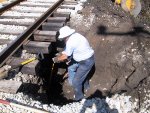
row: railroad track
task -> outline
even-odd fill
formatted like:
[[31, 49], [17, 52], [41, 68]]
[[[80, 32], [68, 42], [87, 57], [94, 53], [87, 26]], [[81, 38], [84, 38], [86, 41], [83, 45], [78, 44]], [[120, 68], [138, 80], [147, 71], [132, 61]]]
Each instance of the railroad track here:
[[[69, 2], [62, 0], [18, 0], [8, 4], [0, 9], [0, 69], [5, 67], [5, 65], [9, 65], [12, 68], [24, 61], [32, 57], [35, 57], [40, 52], [44, 54], [44, 56], [50, 56], [50, 54], [54, 54], [52, 52], [54, 47], [52, 46], [55, 45], [56, 47], [57, 39], [57, 32], [60, 28], [68, 23], [70, 19], [70, 16], [71, 12], [65, 9], [75, 10], [75, 5], [77, 5], [77, 2]], [[22, 84], [27, 82], [24, 82], [23, 77], [21, 78], [22, 80], [20, 81], [16, 80], [20, 77], [15, 77], [17, 78], [12, 80], [6, 79], [0, 80], [0, 92], [11, 93], [17, 93]], [[36, 59], [32, 62], [28, 64], [23, 66], [19, 71], [23, 73], [23, 74], [32, 75], [33, 79], [37, 78], [38, 77], [33, 76], [37, 74], [37, 69], [40, 61]], [[19, 54], [24, 54], [25, 50], [28, 54], [27, 58]], [[40, 86], [41, 85], [37, 80], [37, 84]], [[49, 78], [49, 76], [47, 82], [51, 82]], [[50, 67], [47, 68], [50, 70]], [[1, 69], [0, 72], [1, 74]]]
[[[22, 48], [26, 50], [28, 52], [32, 54], [38, 54], [39, 51], [45, 54], [49, 54], [51, 51], [51, 44], [52, 42], [56, 42], [57, 32], [60, 28], [66, 24], [70, 17], [71, 12], [63, 12], [60, 10], [65, 9], [69, 9], [73, 10], [76, 8], [72, 5], [75, 5], [78, 3], [74, 2], [67, 2], [63, 0], [44, 0], [46, 1], [40, 0], [20, 0], [13, 2], [0, 9], [0, 14], [1, 12], [0, 19], [0, 44], [1, 48], [0, 53], [0, 67], [4, 66], [6, 64], [11, 65], [12, 67], [16, 66], [16, 64], [24, 60], [25, 59], [18, 58], [14, 58], [14, 56], [12, 61], [12, 56], [15, 54], [18, 49]], [[33, 66], [36, 66], [38, 62], [31, 64], [34, 69], [35, 67]], [[11, 63], [7, 61], [11, 58]], [[33, 70], [33, 73], [26, 73], [29, 74], [35, 74]], [[31, 68], [31, 66], [28, 67]]]
[[[42, 52], [45, 56], [53, 54], [52, 52], [54, 48], [53, 45], [56, 46], [57, 42], [57, 32], [60, 28], [68, 23], [70, 19], [70, 16], [71, 12], [65, 9], [75, 10], [75, 5], [79, 4], [75, 1], [73, 2], [69, 2], [62, 0], [18, 0], [16, 1], [15, 1], [10, 4], [8, 4], [0, 9], [0, 68], [2, 68], [6, 65], [10, 65], [12, 69], [13, 68], [21, 62], [31, 57], [35, 57], [39, 52]], [[30, 83], [32, 87], [32, 83], [40, 86], [44, 84], [38, 82], [39, 79], [33, 75], [36, 75], [39, 62], [40, 61], [36, 60], [24, 66], [19, 71], [23, 73], [20, 77], [20, 75], [15, 78], [17, 79], [10, 79], [12, 80], [6, 79], [0, 80], [0, 92], [9, 93], [17, 93], [20, 86], [24, 83], [25, 83], [23, 86], [29, 83]], [[20, 105], [16, 105], [18, 106], [22, 109], [26, 109], [28, 111], [35, 111], [41, 113], [45, 113], [45, 111], [40, 111], [39, 109], [35, 109], [30, 107]], [[28, 78], [36, 79], [38, 81], [31, 82], [31, 83], [27, 81], [23, 78], [27, 73]], [[20, 50], [22, 55], [25, 49], [29, 54], [26, 59], [23, 55], [23, 59], [21, 55], [20, 54]], [[48, 78], [47, 82], [51, 82], [51, 77], [46, 77]], [[26, 89], [26, 85], [24, 90], [32, 90], [36, 87], [32, 88]], [[6, 101], [0, 100], [5, 103]], [[48, 70], [50, 70], [50, 67], [48, 67]], [[48, 84], [47, 88], [48, 86], [52, 84]], [[13, 105], [8, 104], [13, 107]], [[21, 81], [20, 79], [21, 76]], [[19, 82], [18, 80], [19, 77]], [[27, 87], [28, 88], [28, 84]]]
[[[44, 56], [48, 56], [48, 62], [45, 64], [49, 66], [42, 67], [47, 71], [51, 70], [52, 60], [50, 56], [54, 53], [53, 49], [57, 51], [56, 45], [58, 45], [58, 48], [60, 43], [57, 43], [57, 31], [66, 24], [68, 24], [70, 17], [71, 12], [64, 12], [65, 9], [69, 9], [73, 10], [75, 9], [75, 5], [77, 5], [77, 2], [67, 2], [63, 0], [44, 0], [46, 1], [40, 0], [19, 0], [17, 1], [11, 3], [13, 4], [9, 4], [1, 9], [0, 10], [1, 13], [0, 18], [0, 73], [0, 79], [7, 78], [4, 75], [9, 75], [11, 71], [5, 71], [9, 73], [3, 75], [3, 69], [4, 70], [9, 70], [17, 66], [22, 62], [31, 58], [35, 59], [33, 61], [25, 65], [20, 68], [17, 68], [17, 72], [20, 72], [24, 74], [31, 75], [38, 75], [39, 77], [39, 73], [43, 73], [41, 71], [41, 61], [39, 61], [36, 57], [39, 53], [39, 52], [44, 54]], [[11, 92], [16, 93], [18, 89], [22, 83], [19, 81], [18, 83], [15, 79], [15, 81], [10, 81], [8, 78], [8, 81], [0, 81], [0, 82], [4, 82], [0, 84], [0, 91], [4, 92], [13, 93]], [[50, 78], [48, 77], [51, 75], [48, 75], [47, 81], [50, 82]], [[13, 83], [15, 87], [11, 87]], [[23, 55], [23, 54], [27, 54], [28, 55]], [[9, 67], [7, 66], [11, 66], [11, 68]]]

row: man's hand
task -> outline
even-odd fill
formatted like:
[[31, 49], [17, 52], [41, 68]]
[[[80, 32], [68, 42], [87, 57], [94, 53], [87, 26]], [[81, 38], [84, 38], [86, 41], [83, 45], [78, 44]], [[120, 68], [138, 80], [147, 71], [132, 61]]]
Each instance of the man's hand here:
[[52, 59], [54, 63], [58, 63], [63, 62], [67, 59], [68, 56], [64, 54], [59, 55], [61, 56], [57, 56], [53, 58]]
[[60, 52], [58, 53], [56, 53], [55, 56], [58, 57], [62, 55], [62, 53]]
[[56, 57], [52, 58], [53, 62], [56, 63], [60, 63], [60, 60], [59, 62], [58, 57]]

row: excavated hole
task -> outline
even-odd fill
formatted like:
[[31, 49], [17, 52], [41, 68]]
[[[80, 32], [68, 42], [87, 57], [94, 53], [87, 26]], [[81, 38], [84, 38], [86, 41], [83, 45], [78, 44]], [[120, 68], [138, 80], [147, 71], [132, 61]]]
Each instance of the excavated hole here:
[[[57, 64], [55, 63], [54, 65], [52, 59], [58, 51], [56, 49], [56, 43], [53, 43], [52, 46], [52, 52], [49, 54], [44, 54], [44, 59], [38, 64], [36, 72], [38, 74], [34, 76], [35, 80], [32, 82], [27, 83], [23, 83], [21, 87], [19, 88], [18, 92], [23, 92], [23, 93], [28, 95], [37, 100], [42, 101], [42, 103], [48, 104], [51, 103], [60, 105], [68, 102], [70, 100], [68, 100], [63, 96], [63, 92], [62, 87], [64, 86], [62, 86], [65, 79], [63, 79], [63, 74], [65, 74], [66, 66], [66, 64], [64, 63]], [[62, 42], [58, 42], [61, 47], [63, 46]], [[60, 72], [59, 69], [63, 69], [63, 72]], [[30, 79], [29, 76], [28, 79]]]

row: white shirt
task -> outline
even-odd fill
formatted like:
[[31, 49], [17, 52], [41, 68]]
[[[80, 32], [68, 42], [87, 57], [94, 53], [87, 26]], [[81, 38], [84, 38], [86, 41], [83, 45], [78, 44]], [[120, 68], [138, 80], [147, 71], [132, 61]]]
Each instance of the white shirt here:
[[75, 33], [71, 35], [68, 40], [67, 40], [65, 49], [62, 53], [66, 54], [67, 56], [71, 56], [73, 53], [73, 59], [79, 62], [80, 61], [85, 60], [91, 57], [94, 53], [94, 51], [90, 46], [88, 41], [85, 37], [78, 33]]

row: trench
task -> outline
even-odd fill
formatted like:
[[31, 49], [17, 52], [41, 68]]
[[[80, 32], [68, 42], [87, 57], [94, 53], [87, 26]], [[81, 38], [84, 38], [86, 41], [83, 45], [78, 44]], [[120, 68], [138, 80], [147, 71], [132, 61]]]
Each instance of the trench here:
[[[67, 103], [71, 101], [64, 97], [63, 92], [63, 83], [65, 79], [63, 77], [67, 70], [67, 65], [64, 63], [53, 63], [52, 58], [55, 57], [55, 54], [58, 53], [57, 47], [58, 47], [56, 43], [52, 43], [52, 49], [50, 53], [48, 54], [44, 54], [44, 59], [39, 62], [41, 63], [38, 64], [40, 68], [38, 68], [36, 78], [37, 83], [33, 85], [32, 83], [24, 83], [18, 91], [18, 92], [22, 92], [28, 95], [31, 95], [34, 99], [43, 102], [41, 103], [49, 104], [54, 103], [52, 104], [59, 105], [64, 105], [62, 104]], [[59, 45], [63, 46], [61, 45], [59, 41]]]
[[[67, 66], [65, 62], [57, 63], [53, 63], [52, 58], [56, 56], [56, 53], [58, 53], [63, 50], [64, 46], [65, 46], [64, 42], [60, 41], [56, 41], [58, 42], [52, 43], [52, 51], [48, 56], [43, 63], [45, 65], [41, 66], [44, 68], [45, 66], [50, 68], [48, 70], [47, 68], [47, 73], [44, 74], [47, 75], [43, 77], [46, 78], [45, 83], [46, 81], [47, 92], [49, 103], [53, 103], [57, 105], [60, 105], [68, 102], [68, 100], [64, 97], [63, 92], [63, 84], [65, 79], [63, 78], [67, 70]], [[61, 50], [58, 50], [58, 48], [61, 48]]]

